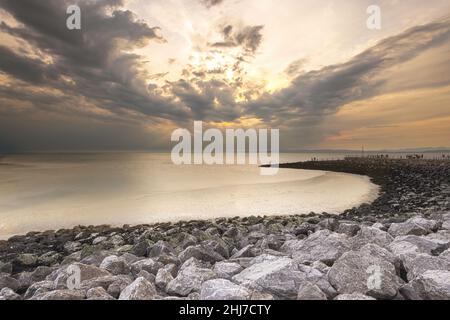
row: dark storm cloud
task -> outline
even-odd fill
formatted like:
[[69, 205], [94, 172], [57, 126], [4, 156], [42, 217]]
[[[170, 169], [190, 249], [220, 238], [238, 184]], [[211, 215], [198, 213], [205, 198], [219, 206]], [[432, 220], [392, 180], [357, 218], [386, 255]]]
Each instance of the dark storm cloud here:
[[[153, 95], [146, 91], [145, 75], [141, 70], [141, 56], [127, 53], [130, 49], [143, 47], [150, 41], [165, 41], [159, 34], [159, 29], [137, 20], [132, 12], [120, 10], [118, 7], [124, 2], [119, 0], [87, 1], [79, 2], [82, 14], [82, 29], [73, 31], [66, 28], [66, 8], [74, 2], [66, 0], [36, 1], [28, 0], [18, 1], [0, 0], [0, 5], [25, 27], [12, 27], [2, 22], [0, 30], [30, 43], [37, 53], [49, 55], [53, 61], [49, 66], [37, 60], [18, 55], [1, 46], [2, 51], [7, 53], [7, 60], [0, 65], [2, 71], [18, 79], [48, 87], [58, 89], [67, 94], [80, 96], [86, 99], [90, 99], [100, 107], [119, 113], [124, 109], [131, 109], [144, 115], [174, 118], [186, 115], [182, 108], [172, 103], [171, 99]], [[73, 81], [70, 85], [57, 78], [64, 76]]]
[[18, 79], [32, 83], [37, 84], [43, 83], [49, 80], [53, 80], [57, 78], [57, 74], [50, 69], [43, 63], [37, 59], [32, 59], [21, 56], [17, 54], [13, 51], [5, 47], [0, 46], [0, 71], [7, 73]]
[[[21, 24], [15, 27], [1, 22], [0, 30], [31, 45], [32, 53], [27, 47], [12, 49], [0, 44], [0, 72], [7, 75], [7, 83], [0, 84], [0, 150], [39, 149], [135, 149], [151, 147], [160, 148], [170, 138], [155, 133], [149, 134], [143, 127], [167, 122], [184, 125], [193, 120], [219, 121], [233, 121], [243, 116], [260, 118], [273, 127], [286, 128], [284, 135], [288, 141], [296, 141], [299, 136], [311, 143], [323, 138], [328, 133], [317, 129], [325, 115], [334, 113], [347, 103], [371, 97], [379, 93], [383, 85], [382, 73], [449, 39], [450, 25], [449, 19], [411, 29], [397, 36], [389, 38], [344, 63], [300, 74], [301, 60], [291, 65], [286, 72], [294, 78], [290, 86], [273, 94], [266, 93], [252, 102], [236, 103], [234, 98], [241, 79], [233, 83], [208, 77], [208, 73], [219, 73], [225, 70], [186, 70], [185, 75], [189, 79], [170, 82], [161, 87], [147, 83], [148, 79], [163, 77], [163, 73], [154, 75], [144, 72], [146, 59], [130, 51], [146, 46], [150, 41], [165, 42], [159, 29], [138, 20], [132, 12], [122, 9], [123, 0], [78, 1], [82, 11], [82, 30], [70, 32], [66, 27], [66, 7], [74, 2], [66, 0], [0, 0], [0, 6], [12, 15]], [[227, 47], [241, 47], [243, 52], [233, 67], [236, 74], [241, 74], [240, 64], [256, 53], [261, 44], [263, 26], [248, 26], [242, 27], [227, 25], [222, 30], [223, 41], [212, 44], [215, 50], [223, 50]], [[220, 3], [216, 1], [203, 2], [212, 5]]]
[[448, 19], [410, 29], [396, 36], [385, 39], [373, 47], [359, 54], [345, 63], [326, 67], [319, 70], [308, 72], [297, 76], [292, 82], [290, 86], [274, 94], [265, 94], [261, 98], [246, 105], [247, 112], [268, 121], [274, 121], [282, 119], [284, 124], [295, 125], [309, 125], [319, 123], [325, 115], [337, 112], [339, 108], [348, 103], [372, 97], [379, 93], [384, 83], [382, 76], [384, 71], [408, 61], [428, 49], [449, 40], [450, 34], [450, 20]]
[[228, 25], [223, 28], [222, 33], [224, 40], [220, 42], [213, 43], [212, 46], [220, 48], [233, 47], [242, 47], [246, 53], [250, 54], [254, 54], [260, 46], [263, 37], [261, 32], [264, 26], [253, 26], [235, 27], [231, 25]]
[[207, 8], [211, 8], [212, 7], [220, 4], [224, 2], [224, 0], [200, 0], [202, 4], [204, 4]]

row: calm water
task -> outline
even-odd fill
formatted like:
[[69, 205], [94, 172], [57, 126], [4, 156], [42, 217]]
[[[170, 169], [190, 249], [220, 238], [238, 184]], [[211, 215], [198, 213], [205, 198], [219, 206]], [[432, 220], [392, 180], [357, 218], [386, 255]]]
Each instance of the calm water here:
[[[77, 225], [104, 224], [117, 225], [147, 223], [185, 219], [204, 219], [230, 216], [304, 214], [312, 211], [338, 213], [365, 202], [374, 201], [379, 189], [365, 177], [344, 174], [285, 169], [280, 169], [277, 176], [260, 176], [258, 166], [176, 166], [171, 163], [169, 154], [138, 153], [124, 154], [10, 155], [2, 159], [0, 167], [0, 238], [33, 230], [55, 229]], [[345, 155], [335, 154], [303, 154], [281, 154], [281, 162], [290, 162], [308, 160], [312, 158], [335, 159]]]

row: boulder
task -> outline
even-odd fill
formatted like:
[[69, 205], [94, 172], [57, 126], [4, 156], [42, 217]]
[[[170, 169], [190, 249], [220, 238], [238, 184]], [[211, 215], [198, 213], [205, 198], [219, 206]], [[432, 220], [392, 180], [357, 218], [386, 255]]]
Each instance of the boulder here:
[[354, 223], [341, 223], [338, 228], [336, 232], [344, 234], [350, 237], [352, 237], [356, 235], [360, 229], [360, 227], [358, 224]]
[[46, 293], [39, 297], [39, 300], [84, 300], [85, 298], [85, 294], [83, 291], [79, 290], [54, 290], [56, 291], [51, 291]]
[[107, 293], [109, 294], [116, 299], [119, 298], [120, 294], [126, 287], [130, 285], [133, 281], [131, 278], [123, 276], [117, 276], [117, 279], [110, 284], [107, 288]]
[[305, 282], [300, 283], [299, 290], [297, 298], [297, 300], [327, 300], [327, 296], [321, 290], [318, 286], [307, 281], [303, 281]]
[[407, 254], [400, 257], [403, 263], [404, 268], [407, 273], [407, 278], [409, 282], [413, 280], [427, 271], [432, 270], [450, 271], [450, 262], [440, 257], [431, 256], [426, 254], [419, 254], [417, 255]]
[[168, 243], [164, 241], [160, 240], [152, 246], [151, 250], [149, 252], [149, 257], [158, 257], [163, 254], [174, 254], [175, 252], [172, 246]]
[[86, 294], [87, 300], [115, 300], [111, 295], [107, 293], [105, 289], [102, 287], [95, 287], [97, 288], [92, 288], [88, 290]]
[[37, 265], [38, 260], [38, 256], [34, 255], [36, 254], [31, 254], [25, 253], [23, 254], [19, 254], [16, 258], [14, 262], [18, 265], [22, 267], [29, 267]]
[[126, 262], [124, 258], [115, 256], [116, 255], [112, 255], [105, 258], [100, 265], [100, 268], [104, 269], [108, 271], [113, 275], [126, 274], [130, 273], [131, 269], [127, 262]]
[[242, 266], [237, 263], [229, 262], [217, 262], [214, 266], [213, 270], [216, 274], [218, 278], [230, 280], [233, 276], [239, 273], [243, 270]]
[[203, 261], [213, 263], [224, 260], [224, 257], [223, 257], [219, 254], [210, 248], [205, 246], [199, 245], [195, 245], [197, 246], [192, 246], [188, 247], [182, 252], [178, 255], [179, 260], [183, 263], [193, 257], [201, 261]]
[[380, 247], [375, 251], [372, 244], [372, 248], [365, 248], [358, 251], [349, 251], [340, 257], [331, 268], [328, 274], [329, 281], [339, 294], [347, 294], [358, 293], [380, 299], [392, 299], [397, 296], [398, 290], [401, 285], [401, 281], [397, 275], [395, 265], [389, 260], [387, 251]]
[[15, 293], [12, 289], [8, 288], [4, 288], [0, 290], [0, 301], [2, 301], [9, 300], [7, 301], [16, 300], [22, 300], [22, 298], [19, 294]]
[[54, 282], [52, 281], [45, 280], [45, 281], [36, 282], [30, 285], [26, 292], [25, 293], [24, 298], [26, 299], [30, 299], [34, 296], [36, 295], [40, 295], [56, 289], [55, 286]]
[[439, 226], [439, 221], [429, 220], [418, 217], [414, 217], [402, 223], [393, 223], [388, 230], [388, 233], [395, 237], [399, 236], [414, 235], [419, 236], [428, 234], [437, 230]]
[[140, 260], [132, 264], [131, 267], [132, 272], [136, 275], [142, 270], [144, 270], [155, 275], [156, 275], [158, 271], [163, 265], [162, 263], [158, 262], [151, 258], [147, 258], [147, 259]]
[[334, 300], [351, 301], [355, 301], [372, 300], [376, 300], [375, 298], [358, 293], [355, 293], [351, 294], [342, 294], [336, 297]]
[[119, 300], [151, 300], [155, 298], [156, 294], [156, 290], [153, 284], [148, 281], [142, 277], [138, 277], [134, 282], [129, 285], [120, 293]]
[[13, 268], [11, 263], [4, 263], [0, 261], [0, 273], [4, 273], [11, 274]]
[[17, 291], [20, 285], [18, 281], [10, 276], [5, 274], [0, 274], [0, 290], [4, 288], [8, 288], [14, 290], [12, 291]]
[[224, 279], [214, 279], [212, 280], [206, 281], [202, 284], [201, 288], [200, 297], [201, 300], [249, 300], [252, 294], [251, 291], [246, 288], [233, 283], [231, 281]]
[[254, 245], [248, 245], [246, 246], [240, 250], [239, 250], [231, 256], [231, 259], [236, 259], [248, 257], [254, 257], [259, 253]]
[[334, 298], [337, 294], [335, 289], [330, 283], [327, 276], [327, 273], [324, 273], [317, 269], [313, 267], [304, 265], [298, 265], [298, 271], [302, 273], [306, 281], [314, 285], [317, 285], [322, 292], [330, 299]]
[[443, 251], [442, 245], [437, 241], [433, 241], [428, 239], [424, 237], [412, 235], [407, 236], [402, 236], [396, 237], [394, 241], [389, 245], [389, 249], [398, 256], [402, 254], [414, 254], [425, 253], [431, 255]]
[[296, 262], [303, 263], [311, 263], [316, 261], [320, 261], [328, 265], [332, 264], [345, 252], [349, 250], [350, 244], [347, 236], [343, 234], [333, 233], [328, 230], [322, 230], [313, 234], [304, 240], [300, 241], [300, 245], [298, 245], [292, 255]]
[[412, 286], [414, 290], [422, 299], [427, 300], [450, 300], [450, 271], [444, 270], [428, 270], [422, 274], [412, 281]]
[[450, 249], [447, 249], [447, 250], [442, 253], [441, 253], [439, 257], [443, 259], [445, 259], [450, 262]]
[[45, 280], [45, 278], [55, 270], [55, 267], [51, 268], [46, 266], [38, 266], [30, 275], [30, 277], [33, 283], [35, 282], [39, 282]]
[[167, 293], [173, 295], [182, 296], [186, 296], [193, 292], [198, 292], [201, 290], [201, 286], [204, 281], [210, 280], [216, 277], [216, 274], [211, 270], [200, 266], [191, 258], [181, 267], [179, 272], [176, 278], [169, 282], [167, 286]]
[[356, 236], [351, 239], [351, 246], [353, 250], [358, 250], [368, 244], [374, 244], [380, 247], [384, 248], [388, 248], [390, 244], [394, 239], [390, 234], [377, 228], [365, 226], [361, 226], [359, 231]]
[[275, 297], [283, 299], [296, 299], [298, 294], [298, 289], [301, 281], [305, 280], [305, 276], [302, 272], [298, 271], [298, 264], [293, 260], [289, 258], [278, 258], [276, 259], [254, 264], [252, 265], [233, 277], [233, 282], [240, 284], [254, 290], [270, 293]]
[[170, 269], [167, 268], [167, 266], [163, 268], [161, 268], [159, 269], [155, 279], [155, 283], [157, 287], [165, 291], [167, 286], [169, 282], [171, 282], [174, 278], [172, 274]]
[[55, 286], [58, 289], [65, 289], [69, 286], [76, 286], [84, 281], [92, 279], [112, 275], [107, 271], [96, 266], [81, 264], [83, 263], [74, 263], [67, 266], [62, 267], [55, 272], [49, 275], [46, 279], [49, 280], [54, 280]]

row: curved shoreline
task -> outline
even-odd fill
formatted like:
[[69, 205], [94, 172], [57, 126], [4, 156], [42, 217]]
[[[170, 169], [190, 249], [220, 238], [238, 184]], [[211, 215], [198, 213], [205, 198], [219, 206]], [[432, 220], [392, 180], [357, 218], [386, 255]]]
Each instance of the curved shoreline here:
[[[259, 178], [259, 169], [255, 167], [249, 170], [247, 184], [246, 175], [247, 169], [242, 170], [242, 176], [232, 184], [233, 180], [219, 181], [208, 188], [204, 186], [198, 186], [194, 183], [188, 188], [181, 186], [178, 190], [175, 183], [172, 191], [166, 190], [156, 191], [152, 189], [145, 193], [137, 188], [124, 188], [123, 192], [109, 191], [107, 186], [105, 192], [99, 189], [99, 197], [95, 197], [96, 193], [84, 191], [80, 192], [77, 185], [74, 191], [61, 188], [61, 195], [52, 196], [52, 189], [47, 186], [42, 189], [42, 199], [35, 199], [30, 202], [18, 193], [16, 197], [5, 195], [2, 202], [0, 218], [0, 240], [30, 232], [64, 229], [68, 229], [81, 225], [98, 225], [107, 224], [113, 226], [148, 224], [195, 220], [206, 220], [239, 216], [264, 215], [283, 215], [306, 214], [313, 212], [328, 212], [334, 214], [339, 214], [350, 208], [372, 202], [377, 194], [376, 186], [365, 177], [358, 175], [321, 171], [286, 169], [280, 169], [280, 175], [275, 178]], [[31, 192], [30, 187], [38, 188], [38, 182], [25, 188], [24, 194], [38, 196], [40, 192]], [[55, 189], [62, 185], [56, 182]], [[22, 203], [17, 200], [21, 198], [25, 199]], [[14, 194], [14, 188], [8, 194]], [[206, 170], [215, 171], [214, 167]], [[87, 193], [93, 196], [86, 197]]]
[[[280, 165], [284, 168], [331, 171], [369, 176], [381, 189], [380, 195], [373, 203], [347, 210], [342, 215], [320, 214], [213, 219], [204, 221], [185, 221], [121, 227], [99, 226], [83, 226], [55, 231], [33, 232], [0, 242], [0, 299], [97, 299], [208, 299], [226, 286], [233, 295], [218, 298], [265, 300], [263, 299], [429, 299], [450, 298], [445, 288], [450, 285], [450, 161], [422, 160], [347, 159], [336, 161], [306, 162]], [[374, 263], [380, 265], [388, 280], [377, 290], [367, 289], [367, 268]], [[83, 268], [86, 272], [82, 287], [67, 291], [67, 266]], [[136, 288], [144, 288], [145, 295], [138, 297], [129, 294]], [[281, 289], [278, 280], [293, 285]], [[433, 286], [432, 293], [422, 289], [427, 286]], [[258, 279], [254, 279], [255, 270], [259, 270]]]

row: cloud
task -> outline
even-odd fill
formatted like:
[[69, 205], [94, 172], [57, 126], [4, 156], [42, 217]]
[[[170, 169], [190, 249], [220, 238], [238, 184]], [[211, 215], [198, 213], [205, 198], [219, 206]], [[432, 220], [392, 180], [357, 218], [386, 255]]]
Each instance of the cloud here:
[[225, 1], [223, 0], [200, 0], [202, 4], [203, 4], [208, 8], [209, 8], [219, 5]]
[[213, 43], [212, 46], [220, 48], [235, 47], [242, 47], [247, 54], [254, 54], [259, 47], [262, 41], [263, 37], [261, 32], [264, 26], [253, 26], [235, 27], [231, 25], [228, 25], [223, 28], [222, 33], [224, 40], [220, 42]]
[[[166, 71], [151, 72], [145, 62], [152, 59], [151, 55], [144, 57], [136, 52], [151, 43], [164, 44], [163, 30], [142, 21], [132, 12], [123, 8], [124, 0], [78, 1], [82, 11], [82, 30], [70, 31], [65, 27], [66, 7], [74, 1], [64, 0], [35, 1], [31, 0], [0, 0], [0, 7], [8, 12], [19, 24], [0, 23], [0, 32], [19, 40], [24, 46], [0, 46], [0, 148], [51, 149], [52, 141], [55, 149], [74, 149], [161, 147], [169, 137], [157, 132], [162, 127], [189, 125], [192, 120], [202, 120], [210, 122], [234, 122], [246, 117], [260, 120], [264, 125], [282, 128], [284, 144], [297, 143], [313, 144], [337, 132], [337, 128], [327, 129], [322, 127], [324, 118], [338, 112], [344, 105], [376, 96], [387, 90], [385, 73], [428, 50], [449, 40], [450, 20], [442, 20], [416, 27], [382, 41], [341, 64], [330, 65], [317, 70], [302, 73], [303, 59], [292, 62], [284, 72], [292, 80], [289, 86], [274, 93], [263, 93], [251, 87], [246, 88], [244, 64], [256, 55], [262, 44], [264, 25], [248, 26], [225, 24], [220, 30], [221, 40], [208, 45], [207, 54], [198, 66], [187, 65], [182, 79], [164, 82]], [[252, 100], [236, 102], [238, 92]], [[210, 7], [218, 4], [222, 1], [201, 1]], [[234, 72], [231, 80], [226, 77], [226, 71]], [[256, 92], [261, 95], [255, 99]]]
[[326, 115], [335, 112], [345, 104], [377, 95], [383, 87], [386, 80], [382, 78], [383, 72], [410, 60], [426, 50], [448, 41], [450, 36], [450, 20], [446, 19], [410, 29], [398, 35], [383, 40], [376, 45], [366, 50], [344, 63], [325, 67], [321, 69], [301, 74], [294, 79], [290, 86], [273, 94], [264, 94], [261, 98], [246, 104], [247, 112], [268, 121], [275, 119], [284, 119], [289, 122], [296, 121], [298, 125], [306, 123], [317, 123]]

